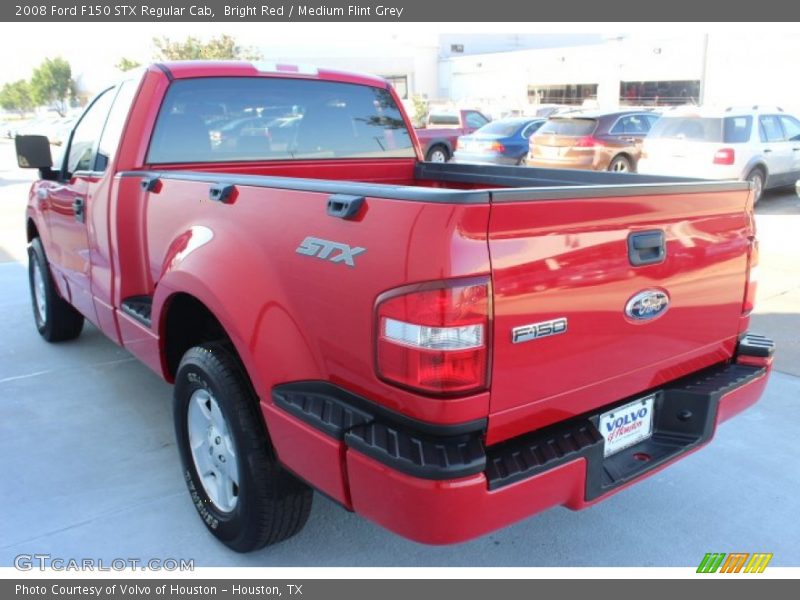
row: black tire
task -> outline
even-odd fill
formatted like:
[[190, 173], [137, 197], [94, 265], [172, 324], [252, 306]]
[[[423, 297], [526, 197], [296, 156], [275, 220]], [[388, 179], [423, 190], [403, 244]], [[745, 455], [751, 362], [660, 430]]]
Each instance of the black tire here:
[[755, 197], [754, 198], [754, 204], [760, 200], [763, 194], [766, 177], [764, 172], [760, 167], [756, 167], [747, 175], [746, 180], [753, 185]]
[[439, 163], [447, 162], [450, 158], [450, 153], [446, 146], [440, 144], [436, 144], [429, 149], [425, 159], [430, 162], [441, 162]]
[[[186, 483], [196, 509], [209, 531], [230, 548], [238, 552], [249, 552], [290, 538], [303, 528], [310, 513], [313, 496], [312, 489], [283, 468], [278, 462], [260, 413], [257, 398], [243, 369], [232, 353], [222, 344], [208, 344], [192, 348], [183, 356], [176, 376], [173, 406], [176, 435]], [[211, 394], [226, 422], [235, 452], [238, 486], [235, 504], [230, 511], [221, 510], [211, 499], [199, 476], [189, 443], [189, 403], [199, 389]]]
[[57, 342], [71, 340], [79, 336], [83, 328], [84, 322], [84, 317], [58, 294], [40, 238], [34, 238], [28, 248], [29, 263], [28, 270], [32, 305], [36, 327], [40, 335], [48, 342]]
[[607, 170], [612, 172], [629, 173], [634, 172], [634, 168], [632, 162], [627, 156], [623, 155], [619, 155], [614, 157], [610, 163]]

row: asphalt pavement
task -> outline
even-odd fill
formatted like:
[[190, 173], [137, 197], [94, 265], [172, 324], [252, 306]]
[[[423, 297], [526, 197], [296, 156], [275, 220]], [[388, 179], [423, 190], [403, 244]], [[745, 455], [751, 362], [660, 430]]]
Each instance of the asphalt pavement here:
[[0, 566], [11, 566], [18, 554], [48, 553], [61, 558], [186, 558], [206, 566], [696, 566], [706, 552], [773, 552], [773, 566], [800, 566], [800, 468], [796, 444], [800, 410], [800, 201], [790, 192], [768, 193], [759, 206], [757, 220], [762, 243], [758, 313], [753, 318], [753, 330], [771, 335], [779, 342], [776, 368], [763, 399], [756, 406], [720, 428], [712, 444], [658, 474], [585, 511], [556, 508], [474, 541], [449, 547], [429, 547], [401, 539], [317, 494], [307, 527], [291, 540], [249, 555], [238, 555], [217, 542], [202, 526], [182, 482], [170, 411], [171, 387], [89, 325], [76, 341], [51, 346], [40, 339], [34, 327], [28, 291], [23, 215], [31, 174], [15, 168], [11, 144], [0, 140], [0, 446], [4, 465], [0, 488]]

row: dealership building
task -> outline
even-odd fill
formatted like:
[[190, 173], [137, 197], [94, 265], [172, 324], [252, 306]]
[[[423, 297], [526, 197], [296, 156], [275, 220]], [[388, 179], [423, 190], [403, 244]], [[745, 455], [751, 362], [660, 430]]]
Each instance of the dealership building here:
[[796, 57], [800, 55], [800, 36], [784, 34], [689, 33], [665, 36], [638, 34], [605, 35], [589, 34], [476, 34], [431, 36], [406, 40], [398, 39], [387, 40], [380, 49], [365, 55], [357, 50], [338, 49], [339, 56], [308, 57], [316, 63], [375, 73], [389, 78], [403, 97], [419, 94], [433, 101], [478, 106], [493, 106], [505, 110], [525, 110], [531, 104], [548, 103], [615, 107], [627, 105], [667, 105], [691, 103], [725, 105], [778, 105], [788, 110], [800, 111], [800, 95], [796, 72]]

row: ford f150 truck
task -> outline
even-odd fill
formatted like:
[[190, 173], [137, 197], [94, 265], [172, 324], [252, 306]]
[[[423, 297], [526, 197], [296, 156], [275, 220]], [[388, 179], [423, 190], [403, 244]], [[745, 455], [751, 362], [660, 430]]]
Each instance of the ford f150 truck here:
[[[554, 506], [586, 508], [710, 442], [718, 425], [756, 402], [765, 387], [772, 363], [772, 341], [747, 332], [757, 283], [752, 191], [747, 182], [711, 182], [641, 175], [427, 163], [393, 89], [381, 79], [332, 71], [236, 63], [188, 62], [152, 65], [99, 92], [68, 137], [63, 158], [54, 167], [46, 138], [17, 137], [18, 164], [41, 170], [26, 207], [30, 284], [36, 328], [50, 343], [77, 337], [86, 319], [174, 385], [174, 422], [184, 476], [193, 503], [209, 531], [238, 552], [288, 539], [306, 524], [314, 489], [402, 536], [432, 545], [465, 541]], [[259, 127], [239, 128], [220, 145], [210, 135], [232, 121], [259, 116]]]
[[426, 120], [425, 127], [415, 130], [421, 147], [422, 156], [428, 161], [441, 163], [446, 162], [451, 158], [455, 150], [458, 137], [472, 133], [489, 122], [489, 119], [477, 110], [460, 110], [446, 113], [434, 112], [429, 114]]

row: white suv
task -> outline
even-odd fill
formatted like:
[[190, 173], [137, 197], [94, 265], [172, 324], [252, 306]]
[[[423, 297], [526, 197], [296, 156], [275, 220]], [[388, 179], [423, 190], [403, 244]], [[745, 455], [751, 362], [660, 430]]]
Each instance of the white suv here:
[[712, 179], [735, 179], [752, 181], [756, 201], [764, 189], [794, 185], [800, 177], [800, 120], [783, 112], [780, 108], [769, 109], [757, 106], [746, 108], [731, 108], [716, 110], [683, 107], [663, 113], [643, 141], [641, 158], [638, 163], [638, 173], [668, 175]]

